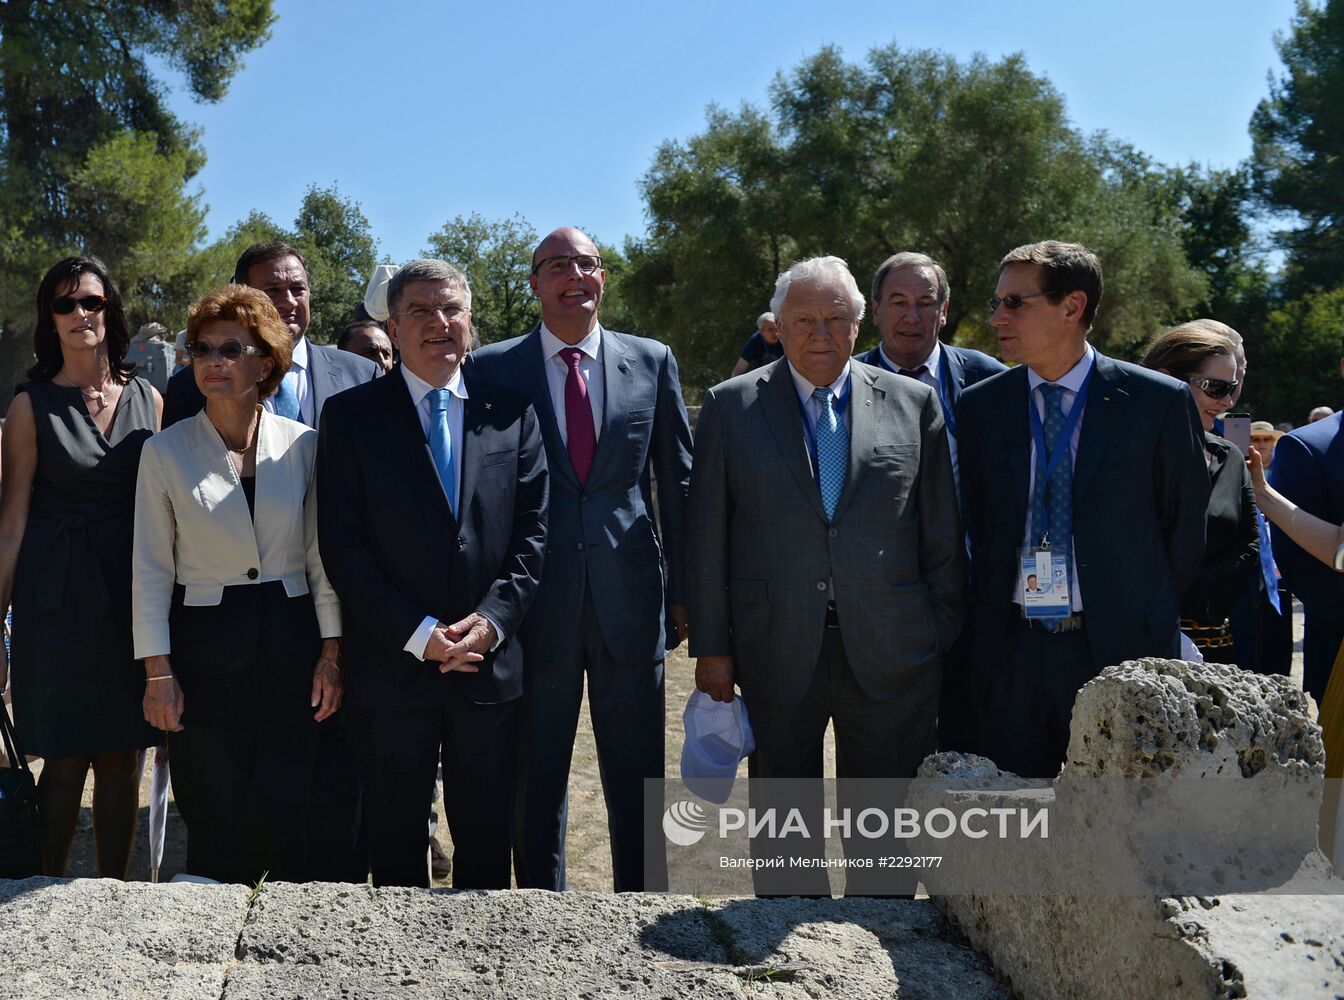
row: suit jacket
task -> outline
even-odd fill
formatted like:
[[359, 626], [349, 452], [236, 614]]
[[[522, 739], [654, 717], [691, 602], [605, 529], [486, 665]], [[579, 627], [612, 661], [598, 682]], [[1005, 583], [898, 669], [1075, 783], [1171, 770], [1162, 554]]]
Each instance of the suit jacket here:
[[[310, 385], [314, 395], [314, 415], [319, 422], [326, 401], [332, 396], [346, 389], [371, 380], [381, 374], [381, 369], [370, 360], [351, 353], [315, 343], [308, 340]], [[162, 426], [165, 430], [173, 424], [199, 412], [204, 408], [205, 400], [196, 384], [192, 367], [190, 364], [169, 379], [164, 399]]]
[[[1309, 513], [1333, 524], [1344, 523], [1344, 436], [1341, 432], [1341, 412], [1299, 428], [1279, 439], [1271, 468], [1272, 483], [1279, 492]], [[1286, 587], [1303, 600], [1305, 619], [1304, 650], [1309, 651], [1308, 673], [1321, 678], [1328, 677], [1333, 661], [1327, 662], [1344, 640], [1344, 576], [1308, 554], [1276, 527], [1272, 529], [1273, 553]]]
[[904, 697], [937, 701], [941, 656], [955, 641], [961, 625], [966, 560], [940, 401], [929, 386], [864, 365], [851, 365], [851, 432], [847, 479], [832, 522], [828, 523], [811, 466], [796, 389], [786, 360], [714, 386], [705, 396], [698, 422], [688, 515], [687, 565], [690, 569], [691, 656], [732, 655], [744, 698], [794, 704], [804, 697], [816, 668], [824, 635], [830, 580], [846, 655], [860, 687], [873, 699]]
[[[399, 369], [330, 399], [321, 422], [318, 465], [319, 533], [324, 564], [345, 609], [343, 656], [350, 704], [374, 710], [422, 708], [443, 703], [459, 684], [478, 705], [511, 700], [521, 695], [523, 662], [515, 634], [538, 589], [546, 538], [547, 472], [536, 418], [526, 398], [467, 371], [462, 441], [454, 446], [460, 469], [459, 521], [455, 520], [436, 473], [415, 407]], [[419, 660], [403, 648], [427, 615], [451, 625], [475, 610], [487, 615], [499, 628], [504, 641], [479, 664], [479, 673], [440, 673], [436, 664]]]
[[[1179, 651], [1179, 600], [1198, 572], [1204, 551], [1209, 478], [1204, 457], [1204, 435], [1193, 399], [1183, 384], [1169, 377], [1097, 354], [1083, 418], [1073, 479], [1073, 538], [1088, 641], [1096, 670], [1141, 656], [1176, 656]], [[972, 559], [969, 618], [973, 663], [983, 677], [1001, 660], [1010, 624], [1022, 612], [1013, 602], [1028, 508], [1031, 445], [1027, 367], [1021, 365], [970, 388], [961, 399], [958, 441], [962, 487], [968, 510]]]
[[1181, 617], [1207, 625], [1217, 625], [1230, 616], [1234, 607], [1252, 581], [1260, 577], [1259, 530], [1254, 492], [1244, 455], [1236, 445], [1210, 432], [1203, 435], [1211, 460], [1208, 470], [1211, 492], [1207, 513], [1205, 554], [1197, 574], [1181, 601]]
[[[341, 608], [319, 557], [313, 476], [317, 449], [317, 433], [301, 424], [262, 410], [257, 433], [255, 521], [224, 442], [204, 412], [148, 439], [141, 457], [136, 493], [132, 601], [132, 623], [136, 658], [165, 654], [211, 669], [242, 669], [263, 640], [279, 659], [310, 659], [312, 639], [341, 636]], [[287, 612], [263, 596], [263, 584], [278, 583], [294, 606]], [[290, 623], [276, 634], [276, 619]]]
[[[983, 352], [942, 343], [940, 347], [947, 371], [943, 383], [947, 395], [946, 404], [955, 412], [964, 389], [994, 375], [1006, 370], [1006, 366]], [[875, 347], [856, 356], [855, 360], [887, 370], [880, 357], [880, 347]]]
[[[602, 329], [605, 414], [588, 482], [581, 489], [560, 433], [546, 377], [539, 328], [525, 336], [483, 347], [470, 355], [470, 367], [484, 376], [520, 391], [532, 401], [540, 424], [551, 476], [546, 572], [535, 604], [523, 627], [538, 649], [576, 635], [586, 585], [591, 590], [603, 636], [614, 658], [623, 663], [651, 664], [662, 660], [673, 632], [667, 624], [666, 604], [686, 601], [682, 553], [682, 529], [690, 469], [691, 434], [680, 390], [677, 364], [671, 350], [661, 342]], [[657, 483], [658, 527], [653, 520], [652, 479]]]

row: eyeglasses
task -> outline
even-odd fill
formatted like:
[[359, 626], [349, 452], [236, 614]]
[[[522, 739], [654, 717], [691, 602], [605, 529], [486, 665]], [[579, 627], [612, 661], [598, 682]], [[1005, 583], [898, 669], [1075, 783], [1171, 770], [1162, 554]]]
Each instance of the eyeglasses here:
[[1036, 297], [1053, 295], [1051, 292], [1041, 292], [1024, 295], [1012, 294], [1003, 297], [993, 296], [987, 301], [992, 312], [997, 311], [1000, 305], [1011, 311], [1019, 309], [1025, 301]]
[[203, 360], [217, 354], [223, 361], [236, 362], [245, 355], [262, 356], [267, 356], [267, 352], [262, 349], [243, 344], [234, 340], [227, 341], [217, 346], [212, 346], [202, 340], [195, 340], [186, 344], [184, 349], [193, 360]]
[[405, 310], [398, 311], [397, 315], [408, 317], [413, 321], [418, 323], [427, 321], [437, 314], [442, 314], [445, 323], [450, 323], [468, 314], [470, 310], [464, 307], [456, 305], [438, 306], [428, 306], [416, 304]]
[[532, 273], [536, 274], [544, 270], [554, 273], [562, 273], [568, 271], [571, 265], [576, 265], [582, 273], [589, 274], [603, 266], [602, 259], [599, 255], [591, 254], [573, 254], [571, 255], [559, 255], [546, 258], [539, 262], [533, 269]]
[[1194, 376], [1186, 376], [1184, 380], [1190, 385], [1198, 388], [1211, 398], [1216, 399], [1223, 399], [1236, 390], [1240, 383], [1235, 379], [1230, 381], [1219, 379]]
[[67, 315], [73, 313], [77, 306], [81, 307], [88, 313], [98, 313], [104, 310], [108, 304], [107, 297], [100, 295], [88, 295], [77, 298], [63, 295], [54, 299], [51, 306], [52, 312], [58, 315]]

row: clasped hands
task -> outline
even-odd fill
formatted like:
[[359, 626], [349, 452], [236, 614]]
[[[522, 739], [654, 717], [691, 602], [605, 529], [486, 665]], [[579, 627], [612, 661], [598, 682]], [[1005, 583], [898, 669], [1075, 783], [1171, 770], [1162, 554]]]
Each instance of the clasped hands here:
[[481, 614], [473, 612], [460, 621], [450, 625], [439, 622], [432, 631], [423, 654], [425, 660], [438, 662], [440, 673], [457, 672], [475, 673], [479, 671], [477, 664], [483, 661], [485, 654], [493, 648], [498, 638], [494, 626]]

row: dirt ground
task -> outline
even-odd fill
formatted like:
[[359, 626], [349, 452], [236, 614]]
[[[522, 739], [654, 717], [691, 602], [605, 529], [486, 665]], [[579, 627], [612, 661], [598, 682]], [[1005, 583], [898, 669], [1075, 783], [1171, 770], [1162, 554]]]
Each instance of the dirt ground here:
[[[604, 892], [611, 889], [611, 869], [605, 811], [594, 743], [585, 705], [580, 722], [571, 774], [567, 864], [571, 888]], [[671, 654], [666, 665], [666, 774], [678, 774], [683, 737], [682, 712], [694, 685], [694, 666], [681, 649]], [[71, 855], [69, 875], [79, 877], [94, 877], [91, 800], [92, 777], [85, 788], [84, 806]], [[185, 857], [185, 828], [172, 802], [170, 790], [165, 844], [160, 876], [163, 881], [182, 870]], [[147, 765], [142, 783], [139, 830], [129, 876], [137, 881], [150, 879], [148, 824], [148, 808], [151, 768]], [[1293, 679], [1301, 684], [1302, 613], [1300, 603], [1295, 607]], [[827, 732], [827, 774], [834, 775], [834, 742]], [[438, 838], [452, 853], [445, 823], [440, 821]], [[40, 773], [40, 760], [32, 766]], [[745, 762], [740, 775], [745, 777]]]

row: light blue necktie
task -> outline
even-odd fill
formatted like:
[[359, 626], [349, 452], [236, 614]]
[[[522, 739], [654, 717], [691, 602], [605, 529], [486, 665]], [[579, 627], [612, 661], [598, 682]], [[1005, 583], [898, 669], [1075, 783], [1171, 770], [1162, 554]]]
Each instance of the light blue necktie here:
[[451, 393], [445, 388], [430, 390], [429, 395], [431, 411], [429, 433], [429, 445], [435, 468], [455, 519], [457, 515], [457, 499], [455, 485], [454, 464], [455, 460], [449, 425], [448, 409]]
[[1260, 547], [1259, 552], [1261, 571], [1267, 593], [1267, 599], [1277, 613], [1282, 614], [1279, 591], [1278, 575], [1273, 555], [1271, 539], [1268, 523], [1261, 512], [1257, 510], [1257, 517]]
[[274, 407], [278, 415], [297, 421], [301, 421], [301, 410], [296, 390], [289, 379], [285, 377], [281, 381], [275, 394]]
[[[1072, 463], [1068, 454], [1062, 457], [1047, 483], [1044, 478], [1047, 464], [1065, 425], [1065, 417], [1062, 406], [1065, 387], [1056, 384], [1046, 383], [1039, 387], [1045, 401], [1044, 437], [1047, 455], [1036, 455], [1036, 480], [1033, 500], [1032, 543], [1036, 545], [1047, 532], [1051, 553], [1060, 553], [1071, 570], [1071, 549]], [[1047, 492], [1050, 500], [1047, 510], [1046, 499]]]
[[818, 405], [816, 437], [819, 488], [827, 519], [832, 521], [845, 484], [848, 458], [848, 429], [841, 415], [836, 412], [833, 394], [830, 388], [816, 388], [812, 394]]

